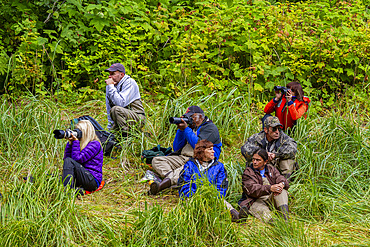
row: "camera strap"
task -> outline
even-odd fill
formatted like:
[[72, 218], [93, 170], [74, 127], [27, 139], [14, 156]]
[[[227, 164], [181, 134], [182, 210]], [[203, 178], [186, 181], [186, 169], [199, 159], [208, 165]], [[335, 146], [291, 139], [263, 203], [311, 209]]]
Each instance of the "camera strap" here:
[[277, 104], [278, 109], [280, 107], [282, 102], [282, 98], [280, 98]]
[[283, 111], [285, 110], [287, 106], [286, 103], [281, 111], [281, 112], [285, 112]]

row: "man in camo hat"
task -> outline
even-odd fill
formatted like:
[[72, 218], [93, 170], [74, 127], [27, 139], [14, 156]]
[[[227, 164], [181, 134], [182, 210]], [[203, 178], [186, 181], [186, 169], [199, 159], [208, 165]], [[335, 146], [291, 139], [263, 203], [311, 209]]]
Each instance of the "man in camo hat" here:
[[297, 144], [295, 140], [287, 135], [282, 130], [282, 125], [279, 120], [276, 116], [271, 116], [265, 119], [264, 126], [264, 130], [260, 132], [249, 137], [246, 143], [241, 147], [241, 151], [243, 155], [246, 159], [249, 164], [252, 160], [252, 156], [255, 151], [260, 148], [264, 149], [268, 152], [269, 162], [278, 168], [282, 174], [288, 179], [291, 175], [295, 167], [295, 157], [297, 150]]

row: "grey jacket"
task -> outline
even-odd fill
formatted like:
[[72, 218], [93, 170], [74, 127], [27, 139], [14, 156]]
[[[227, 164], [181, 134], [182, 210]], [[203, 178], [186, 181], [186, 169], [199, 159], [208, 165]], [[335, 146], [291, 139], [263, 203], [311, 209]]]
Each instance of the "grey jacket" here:
[[[134, 101], [139, 102], [141, 106], [142, 106], [140, 98], [140, 94], [138, 85], [137, 85], [136, 81], [129, 76], [125, 74], [123, 78], [115, 85], [106, 85], [106, 106], [108, 121], [108, 129], [112, 129], [113, 121], [110, 116], [110, 111], [113, 106], [119, 106], [130, 109], [130, 104], [134, 102]], [[139, 114], [144, 114], [144, 108], [142, 107], [135, 107], [136, 111], [134, 111]]]

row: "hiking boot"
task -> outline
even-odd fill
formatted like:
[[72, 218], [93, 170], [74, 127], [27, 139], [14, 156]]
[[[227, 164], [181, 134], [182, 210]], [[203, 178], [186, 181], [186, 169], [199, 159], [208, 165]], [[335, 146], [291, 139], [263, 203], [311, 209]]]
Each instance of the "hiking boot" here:
[[232, 218], [232, 222], [236, 222], [239, 221], [240, 217], [239, 216], [239, 212], [235, 209], [231, 209], [230, 211]]
[[244, 219], [248, 218], [249, 212], [248, 208], [246, 206], [242, 206], [240, 209], [239, 213], [239, 217], [240, 219]]
[[280, 205], [279, 209], [284, 218], [285, 222], [288, 222], [289, 218], [289, 210], [288, 205], [285, 204], [281, 206]]
[[150, 192], [152, 195], [156, 195], [157, 194], [161, 191], [165, 189], [170, 187], [171, 185], [171, 180], [168, 178], [164, 178], [162, 182], [155, 181], [154, 180], [152, 184], [151, 182], [150, 188]]

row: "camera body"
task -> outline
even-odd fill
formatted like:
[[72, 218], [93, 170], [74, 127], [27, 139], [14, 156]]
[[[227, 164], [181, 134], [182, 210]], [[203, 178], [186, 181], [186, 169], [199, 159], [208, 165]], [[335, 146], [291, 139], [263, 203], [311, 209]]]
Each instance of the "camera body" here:
[[169, 120], [170, 124], [178, 124], [182, 123], [182, 119], [181, 121], [182, 118], [188, 125], [192, 125], [194, 122], [194, 120], [190, 117], [170, 117]]
[[286, 94], [288, 90], [289, 89], [283, 86], [274, 86], [274, 91], [279, 91], [283, 94], [281, 95], [286, 95]]
[[71, 129], [66, 129], [65, 131], [63, 130], [55, 130], [53, 131], [54, 135], [54, 138], [59, 139], [64, 139], [62, 138], [69, 139], [73, 134], [76, 138], [80, 139], [82, 136], [82, 131], [79, 129], [69, 130]]

